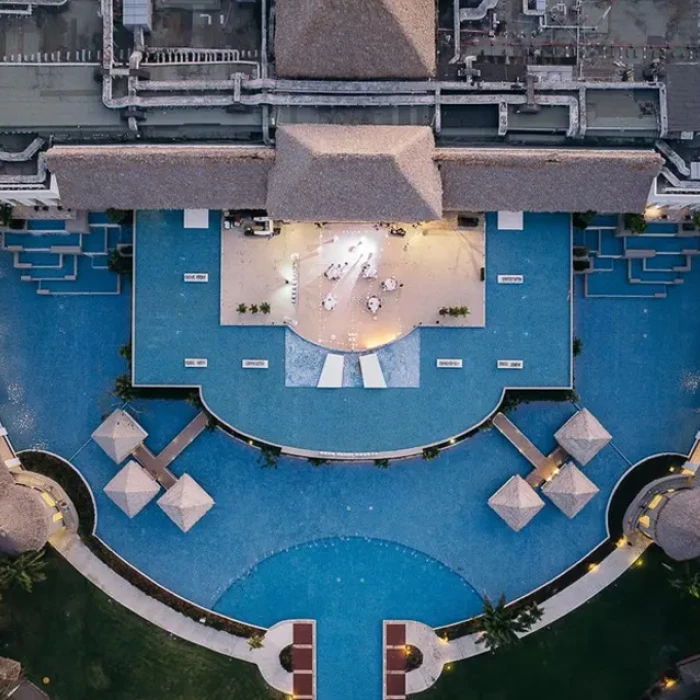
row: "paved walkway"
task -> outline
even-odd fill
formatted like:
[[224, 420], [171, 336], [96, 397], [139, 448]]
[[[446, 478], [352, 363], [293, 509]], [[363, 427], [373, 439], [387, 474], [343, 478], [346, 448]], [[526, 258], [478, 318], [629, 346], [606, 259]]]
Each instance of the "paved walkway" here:
[[497, 413], [493, 419], [493, 424], [533, 466], [534, 470], [528, 476], [526, 480], [533, 488], [538, 487], [552, 476], [566, 459], [566, 453], [558, 446], [547, 458], [503, 413]]
[[133, 457], [160, 483], [167, 489], [171, 488], [178, 480], [168, 467], [208, 426], [208, 415], [202, 411], [156, 456], [142, 442], [133, 453]]
[[[542, 605], [544, 612], [543, 619], [529, 631], [523, 637], [549, 626], [585, 603], [611, 584], [633, 565], [652, 542], [641, 538], [638, 542], [620, 546], [591, 571], [563, 590], [550, 598]], [[476, 644], [479, 633], [464, 636], [450, 641], [443, 640], [430, 628], [420, 623], [408, 621], [400, 621], [406, 628], [405, 643], [417, 646], [423, 653], [424, 661], [421, 667], [406, 674], [406, 694], [419, 693], [432, 686], [437, 680], [446, 665], [484, 653], [489, 650], [483, 645]]]
[[110, 597], [137, 615], [166, 631], [182, 639], [227, 656], [256, 664], [266, 682], [274, 688], [289, 695], [293, 692], [292, 674], [284, 670], [279, 661], [280, 651], [293, 642], [293, 621], [284, 621], [265, 631], [262, 649], [250, 649], [247, 638], [235, 636], [223, 631], [216, 630], [193, 620], [145, 594], [116, 573], [91, 552], [77, 536], [64, 531], [65, 535], [52, 543], [58, 552], [77, 570]]

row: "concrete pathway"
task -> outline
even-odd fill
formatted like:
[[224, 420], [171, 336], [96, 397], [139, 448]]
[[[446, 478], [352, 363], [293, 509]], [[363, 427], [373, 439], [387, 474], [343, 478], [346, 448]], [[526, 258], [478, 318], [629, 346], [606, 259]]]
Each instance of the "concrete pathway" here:
[[[522, 637], [529, 635], [550, 625], [587, 602], [617, 579], [639, 559], [651, 542], [640, 538], [639, 542], [620, 546], [591, 571], [563, 590], [550, 598], [542, 605], [544, 612], [543, 619]], [[432, 629], [421, 623], [409, 621], [400, 621], [406, 628], [405, 643], [419, 647], [423, 654], [423, 666], [406, 674], [406, 693], [411, 694], [420, 692], [432, 686], [437, 680], [446, 665], [484, 653], [489, 650], [482, 644], [477, 644], [479, 633], [468, 635], [448, 641], [439, 637]]]
[[292, 674], [284, 670], [279, 661], [280, 651], [293, 642], [293, 621], [282, 621], [264, 632], [263, 647], [251, 650], [247, 638], [235, 636], [226, 632], [217, 630], [195, 621], [145, 594], [116, 573], [89, 550], [77, 535], [64, 531], [64, 535], [52, 542], [53, 546], [73, 567], [110, 597], [137, 615], [166, 631], [182, 639], [221, 654], [257, 665], [265, 681], [274, 688], [289, 695], [293, 692]]

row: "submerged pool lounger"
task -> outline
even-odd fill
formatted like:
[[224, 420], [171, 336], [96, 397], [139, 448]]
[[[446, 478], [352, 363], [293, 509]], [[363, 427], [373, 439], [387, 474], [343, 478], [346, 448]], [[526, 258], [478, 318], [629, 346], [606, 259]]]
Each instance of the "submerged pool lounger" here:
[[360, 356], [360, 362], [364, 388], [374, 388], [379, 389], [388, 388], [376, 352], [368, 355]]
[[344, 356], [330, 353], [326, 356], [320, 377], [317, 386], [319, 388], [341, 388], [343, 384]]

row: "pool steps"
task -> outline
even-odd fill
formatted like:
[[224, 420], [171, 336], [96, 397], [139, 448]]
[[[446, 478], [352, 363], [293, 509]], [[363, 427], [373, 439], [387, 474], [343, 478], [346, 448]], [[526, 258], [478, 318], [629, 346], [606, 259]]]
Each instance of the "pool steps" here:
[[110, 222], [104, 213], [97, 212], [86, 215], [80, 222], [56, 220], [29, 220], [24, 229], [0, 231], [0, 249], [13, 253], [13, 267], [20, 271], [20, 280], [37, 285], [36, 292], [41, 295], [116, 294], [120, 293], [120, 277], [108, 270], [109, 257], [113, 250], [132, 244], [132, 231]]

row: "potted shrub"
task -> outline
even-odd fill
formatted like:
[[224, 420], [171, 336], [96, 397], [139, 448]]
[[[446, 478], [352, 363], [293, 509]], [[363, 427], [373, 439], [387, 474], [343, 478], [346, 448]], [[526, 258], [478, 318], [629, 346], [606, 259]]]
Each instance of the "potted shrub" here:
[[259, 309], [259, 306], [256, 304], [251, 304], [250, 306], [250, 310], [251, 314], [255, 314], [258, 313]]
[[259, 308], [261, 313], [265, 314], [269, 314], [271, 310], [271, 306], [268, 302], [264, 302], [260, 304]]
[[240, 314], [244, 314], [247, 312], [248, 308], [246, 304], [244, 303], [240, 303], [237, 307], [237, 312]]

